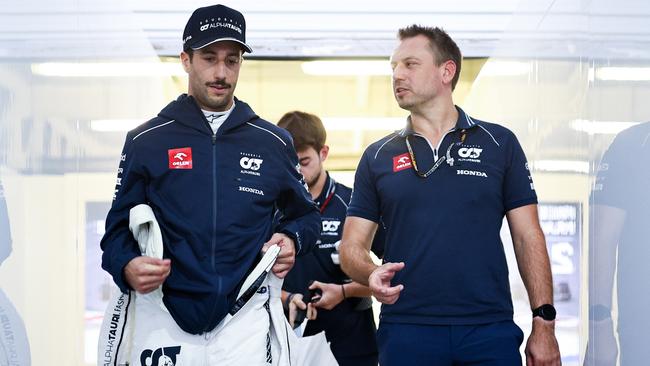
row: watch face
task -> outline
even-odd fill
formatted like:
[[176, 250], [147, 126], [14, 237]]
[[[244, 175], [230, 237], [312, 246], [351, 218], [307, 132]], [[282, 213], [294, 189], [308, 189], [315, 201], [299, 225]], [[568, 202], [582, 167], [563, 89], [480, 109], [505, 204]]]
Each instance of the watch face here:
[[556, 311], [553, 305], [547, 304], [545, 304], [536, 309], [536, 313], [545, 320], [554, 320], [556, 317]]

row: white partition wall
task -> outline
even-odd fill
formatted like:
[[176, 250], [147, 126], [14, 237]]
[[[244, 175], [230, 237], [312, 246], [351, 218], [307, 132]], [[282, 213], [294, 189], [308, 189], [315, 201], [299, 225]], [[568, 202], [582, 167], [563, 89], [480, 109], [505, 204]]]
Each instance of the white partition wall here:
[[[414, 23], [444, 27], [456, 39], [466, 58], [455, 101], [474, 117], [503, 124], [515, 132], [527, 154], [540, 201], [540, 216], [547, 236], [555, 279], [555, 302], [560, 311], [556, 327], [565, 365], [616, 365], [646, 365], [650, 299], [648, 287], [650, 184], [650, 5], [647, 1], [515, 0], [414, 1], [409, 4], [383, 1], [333, 2], [281, 1], [225, 1], [247, 15], [250, 42], [256, 52], [246, 58], [236, 94], [269, 120], [276, 120], [286, 111], [300, 109], [320, 115], [328, 128], [332, 151], [327, 167], [348, 179], [365, 146], [400, 126], [406, 113], [397, 107], [390, 92], [390, 69], [382, 69], [394, 45], [397, 28]], [[111, 278], [100, 269], [99, 239], [103, 233], [103, 219], [111, 201], [118, 161], [126, 130], [154, 116], [167, 102], [186, 89], [187, 78], [177, 61], [184, 22], [195, 7], [210, 4], [206, 1], [168, 1], [30, 0], [15, 2], [0, 0], [0, 277], [0, 365], [95, 365], [96, 340], [105, 302], [113, 292]], [[529, 304], [511, 253], [509, 256], [516, 321], [527, 331], [530, 327]], [[338, 69], [330, 61], [358, 61]], [[506, 248], [511, 247], [506, 226], [502, 233]]]

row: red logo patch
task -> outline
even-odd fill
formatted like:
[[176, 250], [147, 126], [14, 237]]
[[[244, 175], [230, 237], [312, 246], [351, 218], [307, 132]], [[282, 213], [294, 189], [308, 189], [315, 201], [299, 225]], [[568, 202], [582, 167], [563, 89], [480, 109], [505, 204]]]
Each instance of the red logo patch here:
[[169, 169], [192, 169], [192, 152], [190, 147], [184, 147], [186, 148], [168, 149]]
[[396, 156], [393, 157], [393, 172], [397, 172], [403, 170], [408, 169], [412, 167], [411, 159], [409, 153], [406, 153]]

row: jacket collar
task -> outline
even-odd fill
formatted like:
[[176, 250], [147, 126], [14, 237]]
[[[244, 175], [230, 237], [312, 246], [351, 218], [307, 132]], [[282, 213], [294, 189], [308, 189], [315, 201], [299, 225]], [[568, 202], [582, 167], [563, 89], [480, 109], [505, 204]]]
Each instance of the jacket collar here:
[[[213, 133], [202, 111], [198, 105], [194, 97], [186, 94], [182, 94], [178, 98], [167, 105], [159, 114], [161, 118], [172, 119], [191, 128], [198, 130], [202, 132], [211, 134]], [[252, 120], [259, 118], [248, 104], [235, 98], [235, 107], [217, 133], [223, 133], [246, 123]]]

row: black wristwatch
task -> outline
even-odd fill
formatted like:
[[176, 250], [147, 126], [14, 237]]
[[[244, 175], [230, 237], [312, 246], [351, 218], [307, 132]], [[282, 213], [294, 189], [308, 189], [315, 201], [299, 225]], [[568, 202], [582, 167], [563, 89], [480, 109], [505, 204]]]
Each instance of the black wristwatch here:
[[549, 304], [544, 304], [537, 308], [532, 311], [533, 317], [533, 318], [538, 316], [547, 321], [551, 321], [556, 319], [556, 310], [553, 305]]

